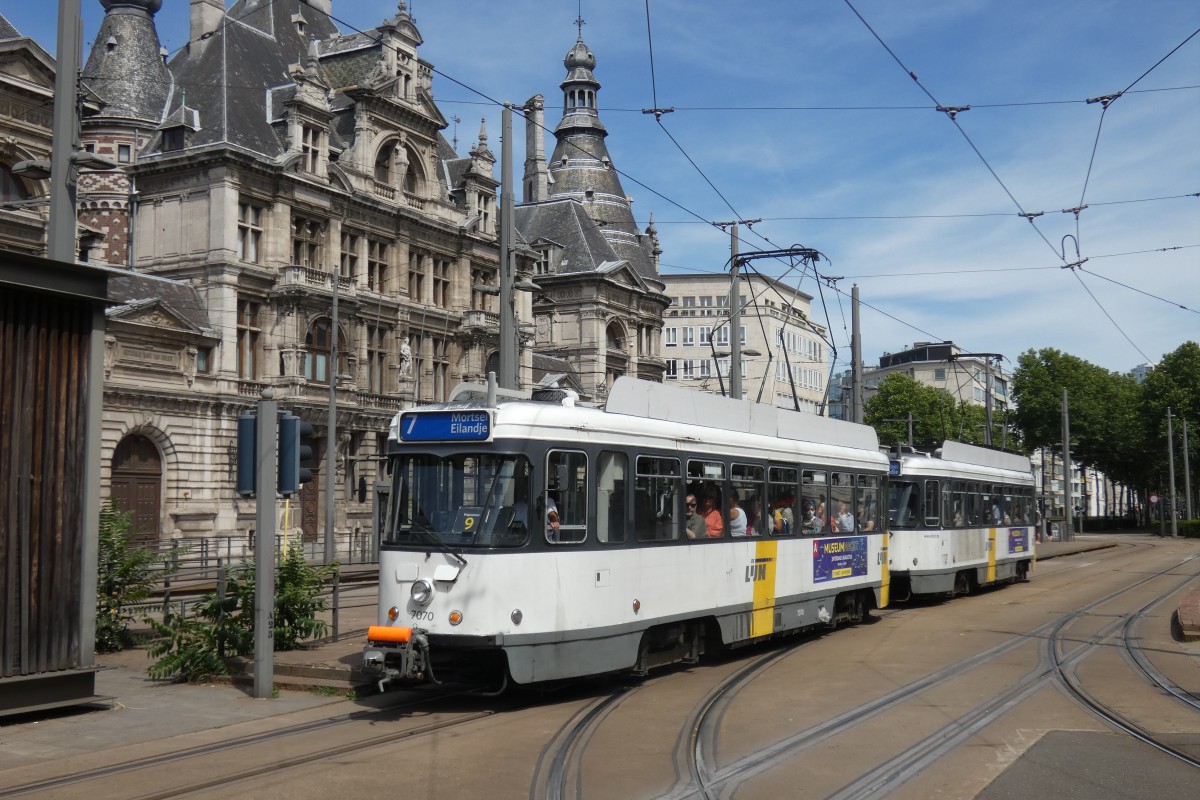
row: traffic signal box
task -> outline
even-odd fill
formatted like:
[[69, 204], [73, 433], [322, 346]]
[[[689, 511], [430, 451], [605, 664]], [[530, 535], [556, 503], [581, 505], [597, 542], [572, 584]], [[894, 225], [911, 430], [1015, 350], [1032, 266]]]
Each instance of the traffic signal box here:
[[[288, 411], [281, 411], [278, 416], [278, 454], [277, 487], [279, 494], [286, 496], [298, 493], [300, 485], [311, 481], [316, 463], [313, 425]], [[254, 496], [256, 489], [258, 419], [253, 413], [245, 413], [238, 418], [237, 445], [237, 493], [244, 497]]]

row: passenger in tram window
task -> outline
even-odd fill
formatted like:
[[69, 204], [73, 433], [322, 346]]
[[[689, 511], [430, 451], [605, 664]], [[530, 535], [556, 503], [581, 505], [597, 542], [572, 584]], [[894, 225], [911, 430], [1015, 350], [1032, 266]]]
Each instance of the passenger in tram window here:
[[873, 514], [869, 513], [864, 505], [860, 504], [858, 508], [858, 519], [861, 525], [861, 529], [864, 531], [873, 531], [875, 528]]
[[[786, 536], [791, 534], [793, 530], [793, 513], [790, 501], [788, 504], [777, 508], [773, 511], [772, 518], [772, 526], [773, 534], [777, 536]], [[811, 511], [811, 505], [805, 504], [809, 511]]]
[[707, 527], [704, 518], [699, 514], [697, 499], [694, 494], [688, 494], [685, 499], [686, 513], [685, 530], [687, 538], [691, 539], [704, 538], [707, 536]]
[[557, 493], [553, 491], [546, 492], [546, 503], [545, 516], [547, 535], [550, 541], [554, 542], [558, 541], [560, 526], [560, 519], [557, 504]]
[[739, 504], [739, 492], [735, 489], [730, 492], [729, 523], [731, 536], [738, 537], [743, 537], [747, 535], [747, 525], [745, 513], [741, 508]]
[[854, 516], [850, 512], [845, 501], [839, 501], [836, 521], [836, 530], [840, 532], [850, 532], [854, 530], [855, 526]]
[[702, 515], [706, 524], [707, 536], [711, 538], [718, 538], [722, 536], [724, 532], [724, 521], [721, 513], [718, 507], [717, 494], [706, 494], [703, 501]]
[[803, 516], [802, 525], [804, 531], [809, 532], [814, 532], [818, 530], [820, 526], [820, 519], [811, 501], [806, 499], [803, 503], [803, 507], [802, 512]]
[[827, 515], [825, 500], [821, 499], [816, 512], [816, 517], [819, 524], [819, 530], [826, 532], [833, 530], [833, 519]]

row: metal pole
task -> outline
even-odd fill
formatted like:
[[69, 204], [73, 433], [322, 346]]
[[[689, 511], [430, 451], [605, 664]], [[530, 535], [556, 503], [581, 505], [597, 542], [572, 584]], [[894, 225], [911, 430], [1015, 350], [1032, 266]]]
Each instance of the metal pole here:
[[1193, 503], [1191, 486], [1190, 481], [1190, 454], [1188, 440], [1188, 422], [1186, 417], [1182, 418], [1183, 432], [1183, 456], [1185, 487], [1185, 508], [1187, 519], [1191, 520], [1196, 518], [1193, 515]]
[[499, 334], [498, 383], [501, 389], [518, 389], [519, 357], [512, 255], [514, 236], [514, 215], [512, 133], [512, 105], [505, 103], [502, 114], [501, 191], [501, 225], [499, 246], [500, 290], [499, 301], [500, 307]]
[[739, 282], [738, 239], [738, 224], [735, 220], [731, 225], [731, 236], [730, 240], [731, 256], [730, 316], [730, 396], [736, 399], [742, 399], [741, 348], [740, 330], [741, 324], [741, 316]]
[[335, 465], [337, 434], [336, 429], [337, 400], [336, 387], [339, 370], [338, 357], [338, 304], [340, 277], [340, 266], [332, 271], [332, 321], [330, 363], [327, 367], [327, 377], [329, 381], [327, 418], [326, 461], [325, 465], [326, 481], [324, 547], [324, 564], [330, 564], [336, 560], [335, 525]]
[[1070, 431], [1068, 397], [1068, 391], [1064, 388], [1062, 394], [1062, 430], [1063, 452], [1064, 490], [1064, 510], [1063, 541], [1069, 541], [1074, 540], [1073, 516], [1072, 475], [1070, 451]]
[[992, 434], [993, 406], [992, 391], [993, 381], [990, 361], [986, 357], [984, 361], [985, 367], [985, 423], [984, 444], [990, 447], [993, 443]]
[[74, 264], [76, 260], [76, 168], [71, 159], [79, 147], [78, 94], [78, 75], [80, 67], [81, 31], [80, 0], [59, 0], [58, 7], [57, 67], [55, 78], [55, 97], [53, 118], [47, 255], [49, 259]]
[[863, 420], [863, 374], [861, 344], [859, 292], [857, 284], [853, 284], [851, 293], [852, 305], [851, 368], [852, 372], [852, 421], [861, 424]]
[[1170, 408], [1167, 408], [1167, 435], [1169, 491], [1171, 530], [1172, 537], [1178, 537], [1176, 489], [1175, 484], [1173, 441], [1173, 433], [1172, 414]]
[[275, 566], [275, 506], [277, 475], [277, 449], [278, 407], [274, 390], [269, 388], [263, 391], [257, 410], [255, 562], [254, 698], [267, 698], [273, 695], [273, 681]]
[[907, 412], [908, 443], [910, 447], [915, 447], [914, 441], [913, 420], [913, 416], [911, 412]]

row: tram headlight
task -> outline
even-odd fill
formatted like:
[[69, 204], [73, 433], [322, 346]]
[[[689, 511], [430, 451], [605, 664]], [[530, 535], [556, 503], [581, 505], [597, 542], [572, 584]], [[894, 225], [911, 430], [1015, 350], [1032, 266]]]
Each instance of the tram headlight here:
[[431, 602], [433, 595], [433, 587], [431, 582], [424, 578], [414, 581], [410, 590], [410, 598], [417, 604], [423, 606]]

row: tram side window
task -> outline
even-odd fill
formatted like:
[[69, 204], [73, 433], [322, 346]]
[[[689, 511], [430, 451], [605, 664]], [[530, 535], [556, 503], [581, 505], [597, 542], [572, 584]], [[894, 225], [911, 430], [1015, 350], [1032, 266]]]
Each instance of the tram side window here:
[[[1023, 524], [1023, 517], [1015, 496], [1013, 488], [1007, 486], [1003, 488], [1003, 499], [1002, 506], [1004, 517], [1003, 524], [1008, 525], [1018, 525]], [[998, 493], [1001, 487], [997, 487]]]
[[547, 487], [541, 498], [539, 513], [548, 541], [563, 543], [582, 542], [586, 537], [587, 507], [587, 457], [584, 452], [553, 450], [547, 454]]
[[681, 489], [681, 470], [679, 459], [639, 456], [636, 461], [636, 476], [634, 506], [634, 527], [638, 541], [663, 541], [680, 539], [683, 525], [683, 503], [684, 495]]
[[1020, 502], [1024, 521], [1026, 525], [1034, 525], [1038, 524], [1038, 516], [1032, 488], [1021, 488]]
[[763, 466], [735, 463], [731, 465], [731, 493], [729, 505], [729, 529], [732, 536], [755, 536], [762, 535], [764, 530], [763, 505], [762, 500], [765, 478]]
[[856, 517], [859, 530], [864, 531], [874, 531], [878, 529], [879, 505], [878, 501], [879, 489], [879, 477], [874, 475], [858, 475], [858, 501]]
[[947, 527], [956, 528], [965, 527], [966, 483], [962, 481], [953, 481], [953, 492], [944, 494], [944, 500], [948, 501], [944, 505], [943, 524]]
[[804, 470], [802, 488], [802, 531], [807, 534], [817, 534], [830, 531], [830, 511], [828, 507], [828, 486], [827, 475], [826, 471], [810, 470]]
[[770, 534], [777, 536], [788, 536], [799, 532], [795, 524], [797, 496], [797, 487], [799, 480], [799, 472], [796, 468], [770, 467], [768, 471], [768, 518], [766, 522]]
[[972, 482], [967, 485], [965, 504], [966, 524], [973, 527], [981, 525], [983, 520], [982, 505], [982, 499], [978, 483]]
[[725, 534], [724, 511], [727, 500], [724, 496], [725, 478], [725, 467], [724, 462], [698, 459], [689, 459], [687, 463], [687, 492], [696, 496], [699, 503], [699, 514], [704, 517], [708, 538], [719, 538]]
[[925, 485], [925, 524], [929, 527], [940, 527], [939, 513], [940, 493], [940, 482], [936, 480], [926, 480]]
[[889, 522], [891, 527], [908, 529], [917, 527], [920, 523], [919, 510], [919, 486], [916, 482], [892, 480], [889, 484]]
[[856, 525], [856, 521], [854, 517], [854, 477], [852, 473], [833, 472], [831, 475], [830, 492], [832, 508], [832, 531], [842, 533], [854, 532]]
[[598, 460], [597, 501], [597, 538], [600, 542], [621, 543], [626, 540], [627, 511], [626, 492], [627, 457], [624, 453], [609, 451], [601, 451]]

